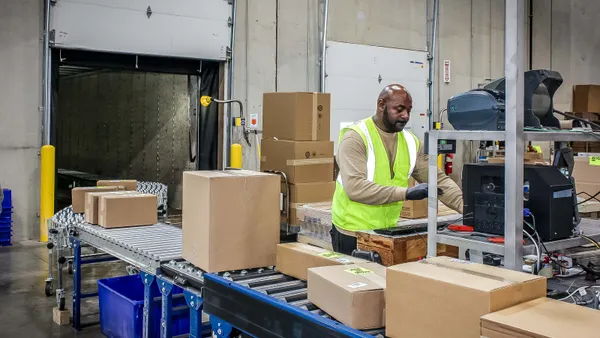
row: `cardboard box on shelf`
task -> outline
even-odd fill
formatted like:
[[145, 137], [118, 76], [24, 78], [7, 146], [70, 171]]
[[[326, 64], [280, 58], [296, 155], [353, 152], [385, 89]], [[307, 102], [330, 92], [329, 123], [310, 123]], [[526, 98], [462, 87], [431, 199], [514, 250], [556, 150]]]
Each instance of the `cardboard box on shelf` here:
[[125, 188], [121, 190], [133, 191], [137, 191], [137, 180], [126, 179], [124, 180], [98, 180], [97, 182], [97, 186], [120, 186]]
[[[427, 216], [428, 211], [427, 206], [427, 198], [422, 200], [414, 201], [404, 201], [401, 213], [402, 218], [412, 219], [416, 219], [428, 217]], [[409, 178], [408, 187], [412, 187], [417, 183], [413, 178]]]
[[600, 320], [600, 311], [544, 297], [483, 316], [481, 320], [481, 336], [489, 338], [527, 338], [532, 337], [543, 338], [598, 337], [598, 331], [597, 324]]
[[386, 268], [376, 263], [358, 264], [312, 268], [308, 270], [308, 299], [318, 307], [342, 323], [356, 329], [371, 329], [385, 327], [385, 308]]
[[463, 338], [480, 337], [480, 320], [481, 316], [532, 300], [546, 296], [546, 278], [538, 276], [446, 257], [436, 257], [425, 260], [397, 265], [387, 269], [386, 316], [394, 319], [387, 322], [386, 337], [402, 337], [423, 338], [436, 337]]
[[137, 192], [129, 191], [109, 191], [107, 192], [89, 192], [85, 194], [85, 210], [84, 217], [87, 223], [98, 225], [98, 204], [99, 196], [115, 194], [118, 195], [125, 195], [138, 194]]
[[[546, 164], [542, 153], [532, 152], [525, 152], [523, 158], [524, 164]], [[487, 159], [489, 164], [490, 163], [505, 163], [505, 158], [503, 157], [490, 157]]]
[[596, 162], [590, 160], [590, 156], [584, 157], [575, 157], [575, 162], [573, 170], [572, 175], [575, 178], [576, 182], [583, 182], [600, 183], [600, 166], [591, 164], [593, 163], [595, 164]]
[[279, 244], [277, 248], [277, 258], [276, 267], [279, 272], [306, 281], [309, 268], [337, 265], [355, 264], [362, 263], [367, 263], [367, 261], [362, 259], [337, 253], [307, 244], [299, 243], [288, 243], [284, 244]]
[[104, 192], [122, 190], [124, 189], [122, 187], [114, 186], [99, 186], [97, 187], [79, 187], [73, 188], [71, 192], [72, 198], [72, 205], [73, 213], [85, 213], [85, 197], [86, 193], [91, 192]]
[[290, 183], [299, 183], [328, 182], [333, 181], [334, 153], [332, 141], [292, 141], [269, 139], [263, 139], [261, 145], [261, 171], [270, 170], [281, 171], [285, 173]]
[[263, 98], [263, 138], [274, 138], [301, 141], [330, 141], [330, 93], [298, 92], [278, 92], [276, 93], [264, 93]]
[[573, 85], [573, 94], [572, 107], [573, 112], [581, 113], [594, 112], [600, 112], [600, 85]]
[[157, 195], [137, 193], [138, 194], [117, 194], [103, 195], [98, 197], [98, 225], [107, 228], [129, 227], [133, 226], [152, 225], [157, 223]]
[[224, 171], [189, 171], [183, 173], [183, 208], [182, 212], [183, 244], [183, 258], [189, 261], [206, 272], [214, 272], [255, 268], [275, 265], [277, 244], [279, 244], [280, 228], [279, 210], [280, 176], [260, 172], [243, 170], [226, 170]]

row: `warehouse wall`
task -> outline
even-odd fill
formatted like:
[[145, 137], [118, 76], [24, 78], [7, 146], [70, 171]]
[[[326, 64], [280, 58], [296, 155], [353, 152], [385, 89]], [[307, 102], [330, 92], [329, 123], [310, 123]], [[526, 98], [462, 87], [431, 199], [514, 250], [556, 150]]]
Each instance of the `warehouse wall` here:
[[1, 0], [0, 5], [0, 185], [13, 190], [14, 219], [13, 232], [13, 243], [25, 239], [38, 238], [39, 234], [37, 217], [39, 202], [39, 159], [38, 155], [41, 139], [41, 113], [37, 110], [41, 103], [41, 28], [42, 6], [40, 0]]

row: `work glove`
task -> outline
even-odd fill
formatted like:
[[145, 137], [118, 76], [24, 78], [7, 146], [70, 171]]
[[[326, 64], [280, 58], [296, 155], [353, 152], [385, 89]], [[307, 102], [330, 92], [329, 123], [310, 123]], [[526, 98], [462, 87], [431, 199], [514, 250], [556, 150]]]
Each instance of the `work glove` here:
[[[424, 183], [422, 183], [407, 189], [405, 200], [422, 200], [427, 198], [428, 196], [428, 184]], [[443, 192], [443, 191], [439, 188], [438, 189], [438, 195], [442, 196]]]

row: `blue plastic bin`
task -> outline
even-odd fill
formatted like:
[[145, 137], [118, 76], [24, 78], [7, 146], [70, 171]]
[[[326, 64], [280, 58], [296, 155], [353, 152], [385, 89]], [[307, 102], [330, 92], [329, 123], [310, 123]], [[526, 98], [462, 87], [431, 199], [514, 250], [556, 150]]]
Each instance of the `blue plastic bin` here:
[[3, 189], [4, 197], [2, 203], [2, 209], [8, 209], [12, 208], [12, 193], [10, 189]]
[[[98, 289], [100, 320], [100, 328], [102, 333], [110, 338], [131, 338], [142, 337], [143, 329], [143, 306], [144, 286], [139, 275], [132, 275], [99, 280]], [[175, 336], [189, 333], [189, 309], [172, 315], [172, 334]], [[152, 320], [150, 337], [160, 337], [161, 301], [154, 301], [152, 305]], [[186, 305], [184, 297], [173, 297], [172, 308]], [[152, 288], [153, 298], [160, 296], [158, 285]], [[176, 295], [184, 292], [181, 288], [174, 286], [171, 294]]]

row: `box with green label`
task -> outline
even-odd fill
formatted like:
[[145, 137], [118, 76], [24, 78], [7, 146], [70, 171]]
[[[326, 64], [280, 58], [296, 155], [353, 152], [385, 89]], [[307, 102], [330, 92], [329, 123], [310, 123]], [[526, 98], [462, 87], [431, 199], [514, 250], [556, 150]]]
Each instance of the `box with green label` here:
[[343, 254], [333, 252], [307, 244], [299, 243], [287, 243], [285, 244], [279, 244], [277, 250], [276, 267], [279, 272], [303, 280], [307, 280], [307, 270], [310, 268], [337, 265], [364, 263], [368, 261]]
[[600, 191], [600, 156], [580, 156], [575, 158], [575, 163], [572, 175], [575, 179], [577, 193], [586, 193], [590, 195], [593, 195]]
[[385, 300], [386, 278], [386, 268], [376, 263], [363, 263], [359, 264], [313, 268], [308, 270], [308, 300], [340, 322], [346, 325], [359, 330], [380, 328], [385, 326]]

